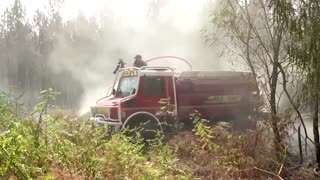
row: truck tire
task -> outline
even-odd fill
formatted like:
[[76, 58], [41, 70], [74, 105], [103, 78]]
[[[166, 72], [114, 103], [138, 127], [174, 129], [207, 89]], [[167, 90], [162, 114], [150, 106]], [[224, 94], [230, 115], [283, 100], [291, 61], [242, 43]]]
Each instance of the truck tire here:
[[138, 132], [144, 140], [146, 140], [155, 139], [158, 132], [162, 133], [162, 131], [161, 124], [153, 117], [151, 115], [145, 114], [141, 113], [143, 114], [138, 114], [127, 120], [127, 123], [125, 123], [124, 128], [124, 129], [128, 130], [127, 133], [128, 135], [136, 137]]
[[256, 128], [256, 122], [254, 120], [250, 119], [248, 114], [243, 114], [241, 115], [240, 115], [234, 119], [232, 125], [233, 123], [233, 129], [239, 131], [245, 131], [249, 129], [252, 130]]

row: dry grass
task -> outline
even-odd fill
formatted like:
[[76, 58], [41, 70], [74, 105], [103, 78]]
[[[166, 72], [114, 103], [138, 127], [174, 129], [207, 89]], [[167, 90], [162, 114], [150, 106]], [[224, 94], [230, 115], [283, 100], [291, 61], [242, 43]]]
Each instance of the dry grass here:
[[272, 142], [267, 138], [264, 131], [250, 131], [239, 133], [230, 131], [220, 126], [213, 126], [210, 131], [210, 135], [212, 136], [212, 142], [215, 148], [211, 151], [198, 141], [198, 137], [189, 131], [185, 131], [178, 134], [167, 143], [173, 148], [174, 148], [180, 160], [180, 165], [188, 168], [192, 171], [192, 175], [201, 179], [265, 179], [268, 177], [274, 178], [280, 168], [281, 164], [276, 162]]

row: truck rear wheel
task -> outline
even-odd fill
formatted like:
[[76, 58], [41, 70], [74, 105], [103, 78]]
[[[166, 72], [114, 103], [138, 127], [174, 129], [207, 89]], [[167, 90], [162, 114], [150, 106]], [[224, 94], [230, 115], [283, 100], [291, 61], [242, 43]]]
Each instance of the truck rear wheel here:
[[138, 114], [138, 115], [131, 117], [133, 118], [128, 119], [128, 121], [124, 126], [124, 128], [128, 130], [127, 133], [128, 135], [136, 137], [138, 132], [141, 136], [144, 140], [155, 139], [157, 135], [158, 132], [162, 133], [162, 131], [161, 124], [153, 117], [147, 114]]
[[247, 129], [254, 130], [256, 127], [256, 122], [248, 116], [251, 116], [248, 114], [243, 114], [241, 115], [240, 115], [234, 119], [232, 125], [233, 123], [233, 129], [235, 130], [244, 131], [249, 130]]

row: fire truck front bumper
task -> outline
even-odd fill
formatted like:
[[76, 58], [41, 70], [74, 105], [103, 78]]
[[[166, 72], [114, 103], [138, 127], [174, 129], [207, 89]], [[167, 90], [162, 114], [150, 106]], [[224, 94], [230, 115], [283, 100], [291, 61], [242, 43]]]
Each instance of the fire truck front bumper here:
[[99, 127], [106, 127], [108, 132], [119, 132], [121, 130], [122, 124], [121, 122], [117, 121], [111, 121], [106, 119], [102, 117], [93, 117], [89, 119], [93, 122], [94, 126]]

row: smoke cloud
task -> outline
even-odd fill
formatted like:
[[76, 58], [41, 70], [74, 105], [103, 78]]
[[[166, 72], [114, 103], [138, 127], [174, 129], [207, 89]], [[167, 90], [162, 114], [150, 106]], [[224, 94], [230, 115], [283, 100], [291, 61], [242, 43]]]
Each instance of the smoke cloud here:
[[[73, 77], [81, 81], [85, 91], [82, 101], [82, 107], [79, 111], [80, 114], [87, 112], [91, 106], [95, 104], [96, 100], [106, 95], [108, 88], [112, 83], [114, 76], [112, 73], [117, 63], [117, 58], [123, 58], [129, 67], [133, 65], [133, 57], [137, 54], [141, 54], [144, 60], [159, 56], [167, 55], [178, 56], [186, 59], [193, 65], [193, 69], [198, 70], [228, 70], [233, 69], [227, 61], [219, 60], [218, 53], [218, 48], [209, 47], [205, 45], [201, 31], [209, 21], [209, 13], [214, 9], [214, 1], [183, 1], [179, 0], [167, 1], [151, 1], [135, 2], [139, 4], [130, 4], [128, 0], [124, 6], [124, 1], [108, 1], [105, 6], [98, 19], [93, 20], [91, 19], [87, 20], [85, 16], [77, 16], [77, 31], [72, 33], [76, 36], [77, 34], [86, 35], [81, 40], [81, 44], [75, 48], [63, 34], [59, 38], [58, 44], [51, 56], [50, 66], [54, 71], [59, 72], [65, 70], [72, 72]], [[151, 62], [149, 65], [162, 65], [175, 67], [179, 70], [188, 70], [188, 66], [182, 62], [171, 59]]]

